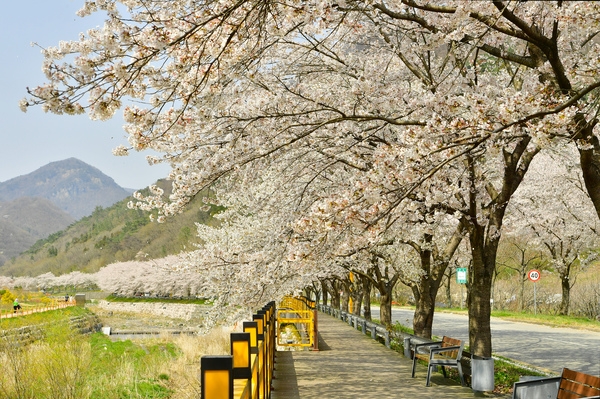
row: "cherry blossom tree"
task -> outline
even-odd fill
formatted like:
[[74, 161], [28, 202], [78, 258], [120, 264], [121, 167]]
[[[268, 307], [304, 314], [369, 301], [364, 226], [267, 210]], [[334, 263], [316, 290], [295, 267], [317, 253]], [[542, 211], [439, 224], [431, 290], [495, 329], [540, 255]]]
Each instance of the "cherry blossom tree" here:
[[421, 242], [413, 241], [406, 242], [406, 244], [411, 246], [417, 254], [420, 262], [420, 269], [422, 273], [417, 281], [404, 281], [412, 290], [416, 305], [415, 314], [413, 320], [413, 328], [415, 335], [424, 337], [431, 338], [436, 299], [441, 283], [445, 275], [446, 270], [455, 252], [463, 239], [462, 224], [459, 222], [452, 235], [445, 241], [438, 236], [435, 240], [433, 233], [425, 233]]
[[[505, 242], [504, 255], [506, 260], [499, 264], [516, 272], [519, 278], [519, 292], [518, 301], [519, 307], [518, 309], [521, 313], [525, 308], [525, 285], [528, 280], [528, 271], [533, 268], [542, 261], [541, 250], [532, 245], [533, 240], [529, 240], [530, 236], [521, 235], [512, 239], [510, 243]], [[507, 236], [512, 236], [513, 232], [509, 231]], [[508, 223], [510, 224], [510, 215]]]
[[509, 219], [511, 235], [530, 236], [530, 245], [545, 249], [551, 260], [551, 266], [557, 273], [561, 282], [562, 297], [558, 313], [565, 315], [569, 313], [570, 291], [576, 281], [576, 272], [585, 269], [598, 256], [592, 251], [600, 242], [598, 238], [598, 220], [595, 216], [595, 210], [584, 186], [581, 170], [576, 167], [574, 149], [569, 150], [562, 148], [560, 154], [549, 152], [542, 157], [537, 158], [535, 164], [522, 187], [516, 194]]
[[165, 258], [112, 263], [106, 266], [88, 277], [103, 291], [125, 296], [132, 296], [148, 294], [161, 297], [202, 297], [203, 293], [196, 273], [180, 270], [179, 266], [183, 259], [179, 256], [169, 256]]
[[[287, 198], [295, 211], [284, 220], [278, 211], [270, 224], [247, 214], [235, 219], [240, 233], [259, 221], [277, 240], [271, 240], [254, 263], [245, 261], [252, 252], [245, 250], [241, 261], [200, 267], [216, 279], [228, 279], [252, 265], [253, 273], [286, 278], [297, 268], [299, 277], [279, 286], [281, 291], [339, 271], [314, 266], [307, 254], [350, 253], [365, 245], [379, 245], [388, 227], [394, 224], [397, 208], [434, 175], [445, 175], [458, 203], [455, 210], [465, 222], [473, 259], [468, 294], [471, 351], [479, 356], [490, 356], [489, 301], [496, 254], [506, 208], [536, 153], [559, 137], [577, 143], [584, 180], [593, 203], [600, 211], [600, 176], [593, 172], [600, 162], [596, 125], [599, 45], [595, 36], [599, 25], [600, 5], [594, 2], [448, 1], [443, 6], [415, 0], [403, 0], [389, 4], [377, 1], [346, 0], [334, 3], [323, 1], [216, 0], [198, 1], [107, 0], [86, 2], [79, 15], [105, 11], [107, 24], [84, 34], [79, 41], [63, 42], [56, 48], [44, 49], [47, 84], [30, 90], [30, 97], [21, 102], [22, 109], [35, 104], [57, 114], [89, 113], [93, 119], [107, 119], [122, 107], [130, 143], [115, 150], [117, 154], [150, 149], [162, 155], [148, 158], [150, 163], [165, 162], [172, 166], [173, 193], [167, 201], [155, 187], [155, 194], [132, 205], [156, 211], [159, 221], [177, 211], [205, 187], [229, 178], [230, 188], [241, 177], [258, 186], [271, 166], [287, 171], [285, 178], [303, 177]], [[311, 225], [314, 241], [306, 241], [306, 234], [287, 234], [290, 226], [299, 231], [302, 223]], [[282, 257], [282, 237], [291, 237], [296, 251]], [[343, 226], [352, 226], [352, 234], [333, 241], [327, 233], [344, 231]], [[232, 285], [219, 295], [244, 301]], [[345, 247], [330, 251], [325, 247], [341, 242]]]

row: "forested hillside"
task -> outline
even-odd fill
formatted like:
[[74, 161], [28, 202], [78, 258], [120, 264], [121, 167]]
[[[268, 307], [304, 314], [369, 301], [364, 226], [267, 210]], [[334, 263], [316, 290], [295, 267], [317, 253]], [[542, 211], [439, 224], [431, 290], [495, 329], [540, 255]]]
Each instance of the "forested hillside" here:
[[65, 228], [74, 222], [74, 218], [45, 198], [23, 197], [7, 202], [0, 202], [0, 266], [10, 259], [16, 256], [39, 240], [58, 230]]
[[[0, 274], [11, 276], [35, 276], [48, 272], [58, 275], [73, 271], [96, 272], [102, 267], [114, 262], [132, 260], [138, 257], [156, 258], [178, 253], [183, 250], [192, 248], [197, 241], [195, 223], [211, 223], [211, 216], [216, 210], [212, 209], [207, 212], [200, 209], [203, 205], [200, 196], [191, 202], [184, 212], [160, 224], [150, 221], [148, 212], [127, 208], [128, 199], [123, 200], [108, 208], [97, 207], [91, 215], [83, 218], [67, 228], [37, 242], [28, 250], [19, 256], [8, 261], [0, 268]], [[168, 193], [169, 182], [164, 181], [158, 183]]]

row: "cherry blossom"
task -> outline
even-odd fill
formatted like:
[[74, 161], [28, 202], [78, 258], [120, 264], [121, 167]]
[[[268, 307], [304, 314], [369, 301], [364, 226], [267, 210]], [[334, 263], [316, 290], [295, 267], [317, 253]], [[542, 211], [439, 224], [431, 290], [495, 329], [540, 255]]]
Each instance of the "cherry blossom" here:
[[[505, 211], [536, 154], [557, 141], [576, 143], [587, 192], [600, 215], [600, 178], [593, 172], [600, 163], [596, 123], [598, 107], [598, 41], [595, 34], [600, 24], [600, 6], [597, 2], [447, 1], [441, 5], [415, 0], [389, 2], [350, 0], [339, 2], [322, 1], [209, 0], [201, 1], [104, 0], [86, 1], [79, 14], [106, 13], [106, 25], [84, 32], [79, 40], [44, 49], [46, 84], [31, 89], [21, 108], [38, 105], [60, 115], [87, 112], [92, 119], [107, 119], [122, 109], [129, 141], [115, 149], [115, 154], [152, 150], [148, 162], [171, 164], [172, 194], [167, 198], [156, 189], [148, 198], [138, 194], [131, 206], [151, 211], [158, 222], [182, 209], [190, 199], [210, 186], [218, 193], [215, 204], [227, 207], [220, 229], [198, 229], [206, 244], [188, 256], [187, 266], [201, 271], [204, 289], [226, 304], [250, 304], [298, 290], [319, 278], [338, 275], [349, 264], [339, 261], [345, 254], [354, 268], [374, 266], [367, 254], [398, 238], [416, 222], [435, 227], [436, 218], [450, 217], [463, 222], [473, 259], [469, 282], [470, 344], [474, 354], [490, 357], [489, 299], [498, 243], [502, 234]], [[420, 205], [440, 211], [411, 215], [410, 209]]]

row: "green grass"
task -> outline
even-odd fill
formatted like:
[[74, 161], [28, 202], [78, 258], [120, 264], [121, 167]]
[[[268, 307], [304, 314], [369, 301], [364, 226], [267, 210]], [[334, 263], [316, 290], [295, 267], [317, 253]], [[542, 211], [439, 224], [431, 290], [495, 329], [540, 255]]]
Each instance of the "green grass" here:
[[512, 391], [513, 383], [519, 381], [520, 377], [525, 375], [530, 376], [546, 376], [549, 375], [539, 370], [533, 369], [524, 365], [521, 365], [507, 358], [498, 356], [494, 356], [495, 387], [495, 392], [502, 393], [507, 393]]
[[[520, 377], [524, 375], [531, 376], [548, 376], [543, 370], [537, 370], [504, 357], [494, 355], [495, 393], [504, 395], [512, 392], [513, 383], [519, 381]], [[393, 331], [409, 334], [414, 334], [413, 330], [396, 322], [392, 327]], [[460, 384], [460, 380], [457, 372], [454, 368], [447, 371], [449, 378]], [[391, 346], [396, 352], [403, 353], [403, 343], [392, 341]], [[438, 340], [441, 338], [433, 336], [433, 340]], [[469, 351], [468, 346], [464, 350]]]
[[136, 344], [129, 340], [125, 341], [112, 341], [105, 335], [97, 333], [90, 336], [92, 366], [89, 370], [91, 378], [95, 378], [100, 382], [113, 375], [123, 373], [123, 370], [129, 370], [126, 376], [121, 378], [123, 384], [113, 384], [114, 389], [107, 389], [107, 384], [96, 384], [91, 394], [91, 399], [101, 399], [115, 395], [119, 398], [144, 398], [155, 399], [168, 398], [172, 392], [166, 384], [169, 380], [169, 376], [163, 372], [158, 372], [158, 365], [168, 362], [179, 355], [179, 351], [172, 342], [157, 342], [147, 345]]
[[538, 324], [540, 324], [555, 327], [565, 327], [583, 329], [595, 331], [600, 331], [600, 322], [594, 319], [584, 317], [556, 315], [523, 313], [519, 312], [499, 311], [493, 311], [491, 316], [509, 320]]
[[[564, 327], [589, 330], [592, 331], [600, 331], [600, 321], [586, 317], [574, 316], [568, 316], [545, 314], [536, 314], [524, 312], [518, 312], [502, 310], [494, 310], [491, 314], [492, 317], [500, 318], [505, 320], [523, 322], [535, 324], [545, 325], [553, 327]], [[466, 314], [468, 313], [466, 309], [452, 308], [436, 308], [436, 312]]]
[[166, 298], [140, 297], [123, 297], [112, 295], [109, 296], [104, 299], [111, 302], [139, 303], [169, 303], [192, 304], [202, 305], [209, 303], [204, 299], [188, 299]]
[[16, 328], [32, 325], [42, 324], [46, 323], [55, 324], [68, 321], [72, 317], [81, 316], [90, 314], [89, 310], [76, 306], [72, 306], [66, 308], [48, 311], [4, 319], [0, 319], [0, 330]]
[[[525, 375], [530, 376], [547, 376], [548, 374], [542, 372], [514, 362], [509, 359], [500, 357], [494, 356], [494, 386], [495, 384], [494, 394], [502, 395], [511, 394], [514, 382], [519, 381], [520, 377]], [[460, 385], [460, 380], [458, 373], [455, 369], [449, 369], [447, 372], [448, 378]]]
[[24, 398], [115, 399], [165, 399], [171, 397], [174, 391], [169, 374], [171, 370], [167, 365], [174, 361], [181, 355], [181, 351], [173, 342], [159, 339], [145, 340], [138, 344], [131, 341], [113, 341], [106, 335], [98, 333], [83, 336], [69, 329], [66, 322], [72, 317], [89, 314], [88, 310], [78, 306], [2, 320], [1, 331], [25, 326], [37, 325], [44, 330], [43, 338], [34, 344], [24, 346], [17, 342], [13, 342], [11, 338], [0, 340], [0, 364], [3, 364], [3, 371], [0, 375], [0, 397], [10, 399]]

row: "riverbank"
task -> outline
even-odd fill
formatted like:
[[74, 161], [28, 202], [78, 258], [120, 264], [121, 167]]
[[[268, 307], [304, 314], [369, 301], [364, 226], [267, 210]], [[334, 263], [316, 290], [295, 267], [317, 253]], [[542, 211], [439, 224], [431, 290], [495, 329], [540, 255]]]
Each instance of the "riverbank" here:
[[210, 307], [209, 305], [188, 304], [133, 302], [121, 302], [101, 300], [94, 304], [86, 306], [99, 317], [103, 326], [110, 327], [113, 333], [138, 332], [156, 333], [164, 331], [197, 332], [202, 328], [202, 321]]

